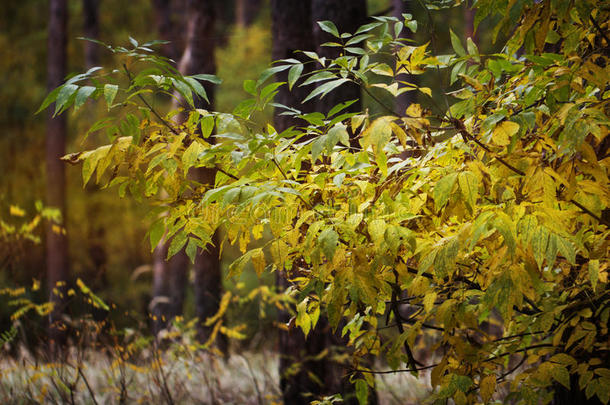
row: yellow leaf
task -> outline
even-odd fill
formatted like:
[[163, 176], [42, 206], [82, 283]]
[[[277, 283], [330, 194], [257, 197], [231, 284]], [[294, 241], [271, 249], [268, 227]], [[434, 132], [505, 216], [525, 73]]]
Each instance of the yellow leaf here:
[[437, 297], [437, 293], [433, 291], [428, 293], [424, 296], [423, 302], [425, 311], [429, 313], [432, 309], [434, 306], [435, 301]]
[[490, 375], [481, 379], [480, 386], [480, 393], [484, 403], [488, 403], [491, 399], [495, 391], [496, 385], [496, 375]]
[[411, 118], [418, 118], [422, 117], [423, 110], [421, 106], [418, 104], [412, 103], [414, 104], [410, 104], [406, 111], [406, 115]]
[[600, 264], [598, 259], [594, 260], [590, 260], [589, 263], [589, 274], [591, 283], [594, 290], [596, 289], [597, 283], [599, 279], [599, 270]]
[[10, 215], [14, 216], [21, 217], [25, 216], [25, 211], [17, 206], [11, 205], [10, 208]]
[[260, 277], [264, 271], [264, 270], [266, 266], [266, 262], [264, 252], [259, 247], [258, 249], [254, 249], [251, 258], [254, 268], [258, 276]]
[[496, 144], [501, 146], [505, 146], [510, 144], [510, 137], [517, 133], [520, 127], [517, 123], [510, 121], [504, 121], [495, 128], [492, 134], [492, 139]]

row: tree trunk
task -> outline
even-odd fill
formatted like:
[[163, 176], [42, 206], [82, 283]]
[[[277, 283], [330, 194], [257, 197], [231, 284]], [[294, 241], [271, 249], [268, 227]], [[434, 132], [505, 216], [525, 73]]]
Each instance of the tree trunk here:
[[183, 24], [185, 17], [185, 13], [181, 10], [187, 8], [184, 6], [185, 0], [153, 0], [154, 15], [155, 19], [156, 31], [161, 39], [171, 43], [162, 48], [162, 51], [165, 56], [173, 60], [178, 60], [184, 45]]
[[236, 0], [235, 11], [235, 18], [237, 26], [244, 28], [249, 26], [253, 23], [257, 16], [261, 6], [261, 0]]
[[[189, 5], [189, 14], [187, 44], [178, 67], [183, 74], [188, 75], [199, 73], [216, 74], [215, 51], [215, 35], [216, 3], [212, 0], [190, 0]], [[195, 281], [195, 306], [196, 314], [199, 319], [198, 328], [198, 339], [204, 343], [210, 337], [211, 329], [204, 326], [205, 320], [218, 312], [222, 289], [222, 280], [220, 260], [219, 236], [213, 235], [213, 245], [208, 245], [206, 250], [199, 249], [194, 263]], [[191, 175], [199, 183], [213, 186], [216, 170], [201, 168], [192, 170]], [[214, 109], [214, 86], [208, 82], [202, 82], [208, 96], [209, 103], [202, 99], [195, 100], [198, 108]], [[223, 337], [219, 336], [216, 343], [218, 348], [222, 351], [226, 351], [227, 343]], [[214, 143], [214, 138], [208, 138], [209, 143]]]
[[[395, 110], [394, 111], [399, 114], [404, 115], [409, 105], [415, 102], [417, 98], [415, 91], [410, 91], [401, 94], [395, 98], [394, 106]], [[404, 21], [402, 14], [412, 14], [411, 0], [393, 0], [393, 11], [392, 15], [402, 21]], [[416, 79], [415, 76], [403, 73], [397, 76], [397, 79], [411, 83], [415, 83]], [[411, 31], [408, 28], [404, 27], [400, 38], [405, 38], [412, 39]]]
[[[51, 345], [62, 344], [65, 340], [65, 332], [59, 325], [66, 303], [65, 287], [55, 288], [58, 282], [66, 282], [69, 274], [68, 261], [68, 242], [64, 228], [59, 228], [56, 224], [48, 223], [46, 230], [46, 258], [49, 296], [55, 307], [50, 314], [50, 327], [49, 332]], [[46, 205], [61, 209], [63, 225], [66, 223], [66, 205], [65, 196], [66, 184], [64, 163], [59, 159], [65, 154], [66, 132], [66, 114], [52, 118], [53, 110], [49, 109], [47, 122], [46, 137]], [[48, 32], [47, 87], [49, 91], [61, 85], [66, 74], [66, 53], [67, 37], [66, 33], [67, 19], [67, 9], [66, 0], [50, 0]]]
[[[186, 46], [180, 60], [178, 68], [183, 75], [190, 75], [200, 73], [215, 74], [216, 70], [214, 54], [215, 48], [214, 36], [215, 14], [215, 3], [211, 0], [189, 0], [187, 7], [188, 20], [187, 25]], [[198, 339], [203, 343], [210, 337], [211, 329], [204, 326], [205, 320], [217, 313], [222, 289], [222, 281], [219, 251], [219, 239], [216, 234], [213, 238], [214, 246], [208, 245], [206, 250], [199, 249], [194, 265], [195, 277], [195, 306], [196, 314], [200, 321], [198, 325]], [[158, 292], [168, 294], [170, 302], [167, 308], [167, 320], [182, 313], [189, 264], [185, 252], [181, 251], [165, 263], [164, 257], [155, 259], [155, 277], [158, 277]], [[190, 174], [194, 180], [204, 184], [213, 184], [216, 172], [209, 169], [194, 169]], [[212, 109], [214, 100], [214, 87], [208, 82], [202, 82], [208, 96], [209, 103], [202, 99], [196, 99], [196, 107]], [[226, 341], [218, 336], [217, 346], [221, 350], [226, 350]], [[186, 118], [186, 114], [181, 114], [176, 117], [177, 124], [183, 122]], [[178, 108], [178, 104], [174, 103], [174, 108]], [[209, 138], [208, 142], [213, 142], [213, 138]], [[164, 248], [158, 250], [167, 249], [166, 244]]]
[[[278, 349], [280, 356], [280, 386], [285, 404], [308, 404], [317, 397], [338, 393], [342, 393], [346, 404], [354, 403], [353, 391], [345, 377], [345, 370], [331, 363], [328, 357], [317, 358], [320, 353], [336, 344], [345, 344], [333, 334], [326, 320], [321, 318], [306, 340], [301, 330], [297, 328], [279, 331], [278, 342]], [[291, 58], [303, 60], [302, 56], [294, 51], [316, 49], [316, 44], [326, 40], [316, 27], [316, 36], [312, 28], [312, 12], [322, 20], [330, 19], [338, 22], [342, 29], [354, 31], [365, 20], [366, 14], [365, 2], [360, 0], [336, 2], [324, 1], [298, 1], [271, 0], [273, 44], [272, 60]], [[300, 102], [313, 90], [312, 86], [303, 87], [295, 86], [290, 92], [287, 86], [281, 86], [276, 97], [276, 102], [301, 111], [305, 113], [315, 111], [327, 112], [336, 103], [353, 99], [360, 99], [360, 89], [356, 86], [341, 86], [339, 95], [328, 94], [322, 101], [312, 100], [305, 104]], [[301, 123], [290, 116], [277, 115], [282, 110], [276, 110], [274, 121], [275, 128], [280, 131]], [[280, 289], [285, 289], [289, 286], [288, 275], [283, 271], [277, 273], [277, 284]], [[286, 311], [279, 311], [278, 320], [281, 324], [289, 324], [290, 314]], [[287, 81], [287, 71], [276, 75], [276, 81]], [[332, 54], [323, 48], [319, 53], [329, 56]], [[360, 104], [356, 103], [352, 110], [360, 109]], [[314, 68], [306, 65], [305, 70]]]
[[[85, 38], [95, 39], [99, 39], [99, 29], [98, 16], [99, 0], [83, 0], [83, 30]], [[97, 65], [99, 61], [99, 45], [89, 41], [84, 41], [85, 64], [87, 68], [90, 68]]]
[[[282, 0], [271, 0], [272, 36], [273, 40], [272, 49], [272, 60], [291, 58], [306, 60], [301, 54], [294, 52], [298, 50], [313, 50], [315, 46], [310, 24], [311, 18], [311, 0], [290, 1]], [[299, 110], [303, 112], [311, 112], [315, 110], [315, 101], [310, 101], [305, 104], [300, 104], [312, 90], [311, 86], [302, 87], [294, 86], [291, 92], [287, 86], [281, 86], [275, 99], [276, 102]], [[282, 110], [276, 112], [274, 119], [275, 128], [280, 132], [292, 126], [300, 123], [292, 117], [278, 114]], [[287, 81], [287, 70], [276, 75], [276, 81]], [[309, 65], [305, 65], [306, 69], [310, 69]], [[308, 72], [304, 69], [303, 75]]]

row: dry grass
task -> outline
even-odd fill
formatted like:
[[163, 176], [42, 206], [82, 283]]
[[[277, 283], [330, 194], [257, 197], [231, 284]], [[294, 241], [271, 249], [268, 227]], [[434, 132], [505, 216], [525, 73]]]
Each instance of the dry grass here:
[[[271, 352], [233, 354], [227, 358], [201, 351], [192, 352], [182, 347], [173, 347], [161, 353], [149, 348], [142, 350], [136, 358], [120, 353], [120, 348], [115, 352], [92, 350], [80, 351], [74, 348], [67, 353], [61, 362], [46, 362], [34, 357], [27, 351], [22, 349], [17, 357], [5, 357], [0, 362], [0, 404], [50, 403], [55, 404], [130, 404], [135, 403], [156, 404], [281, 404], [279, 389], [278, 354]], [[421, 403], [430, 391], [428, 375], [418, 378], [402, 373], [377, 375], [377, 383], [380, 405]]]

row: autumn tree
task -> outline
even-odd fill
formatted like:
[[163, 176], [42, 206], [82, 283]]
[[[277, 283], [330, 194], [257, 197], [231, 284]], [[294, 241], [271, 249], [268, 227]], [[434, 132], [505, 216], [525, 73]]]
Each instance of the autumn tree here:
[[[65, 157], [72, 162], [84, 161], [83, 172], [126, 170], [110, 181], [122, 191], [161, 200], [172, 209], [154, 225], [153, 245], [162, 231], [203, 248], [219, 226], [227, 228], [227, 242], [240, 245], [243, 255], [230, 266], [230, 275], [238, 275], [249, 262], [257, 272], [299, 270], [291, 289], [297, 303], [294, 324], [308, 336], [325, 314], [331, 327], [348, 339], [351, 355], [347, 362], [359, 401], [365, 404], [375, 371], [362, 360], [371, 355], [385, 359], [391, 372], [430, 373], [434, 402], [462, 404], [503, 400], [531, 404], [549, 401], [555, 396], [587, 403], [610, 402], [608, 258], [609, 254], [608, 185], [608, 62], [610, 10], [599, 0], [519, 2], [501, 8], [494, 0], [478, 0], [475, 24], [491, 16], [498, 21], [494, 32], [508, 37], [502, 52], [484, 55], [472, 40], [463, 41], [450, 30], [453, 54], [435, 55], [427, 43], [404, 46], [399, 34], [410, 21], [378, 16], [354, 32], [342, 33], [331, 21], [320, 22], [320, 28], [345, 44], [337, 58], [323, 58], [315, 52], [306, 52], [307, 62], [291, 59], [281, 61], [245, 86], [251, 95], [233, 114], [192, 111], [185, 131], [176, 135], [140, 108], [141, 122], [110, 145]], [[423, 97], [398, 114], [385, 104], [378, 116], [366, 111], [346, 112], [347, 104], [339, 104], [326, 113], [287, 113], [307, 123], [284, 131], [250, 120], [271, 103], [279, 84], [267, 82], [277, 71], [289, 71], [287, 87], [315, 84], [304, 101], [325, 97], [345, 84], [357, 84], [363, 89], [379, 88], [396, 97], [401, 67], [415, 76], [433, 72], [445, 83], [437, 89], [406, 82]], [[156, 71], [141, 70], [124, 97], [145, 87], [179, 91], [192, 106], [192, 94], [201, 91], [189, 78], [178, 75], [135, 43], [132, 49], [112, 48], [114, 52], [141, 64], [151, 63]], [[194, 166], [217, 169], [214, 187], [200, 187], [201, 199], [190, 199], [192, 183], [185, 174]], [[425, 338], [437, 359], [420, 359], [413, 349], [417, 338]], [[215, 135], [224, 141], [213, 146], [206, 139], [212, 118], [219, 130]], [[258, 246], [248, 243], [263, 236], [251, 229], [265, 226], [271, 237]], [[490, 335], [482, 326], [493, 317], [499, 319], [499, 332]], [[91, 97], [103, 98], [107, 84], [100, 83]], [[160, 185], [175, 185], [166, 197], [158, 193]], [[425, 2], [432, 10], [450, 2], [432, 0]], [[442, 96], [448, 108], [439, 107], [431, 96]], [[314, 71], [303, 76], [304, 65], [315, 65]], [[61, 99], [60, 108], [71, 106], [73, 100]], [[358, 139], [358, 148], [350, 143], [350, 132]], [[43, 105], [59, 99], [54, 92]], [[101, 157], [114, 163], [99, 167]], [[391, 54], [390, 64], [378, 57]]]

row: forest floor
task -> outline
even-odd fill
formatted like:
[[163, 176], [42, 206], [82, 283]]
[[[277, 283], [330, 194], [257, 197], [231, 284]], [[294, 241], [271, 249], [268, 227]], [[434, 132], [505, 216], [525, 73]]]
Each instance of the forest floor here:
[[[22, 349], [17, 356], [0, 358], [0, 404], [30, 403], [107, 404], [131, 403], [178, 404], [281, 404], [279, 385], [278, 366], [279, 356], [272, 351], [235, 353], [226, 358], [206, 353], [199, 354], [189, 351], [167, 351], [161, 356], [157, 356], [150, 350], [142, 350], [137, 359], [127, 355], [128, 351], [118, 347], [116, 353], [91, 350], [81, 352], [73, 349], [62, 362], [45, 362]], [[380, 405], [409, 404], [419, 404], [431, 391], [429, 374], [423, 374], [418, 378], [407, 373], [377, 374], [376, 381]]]

